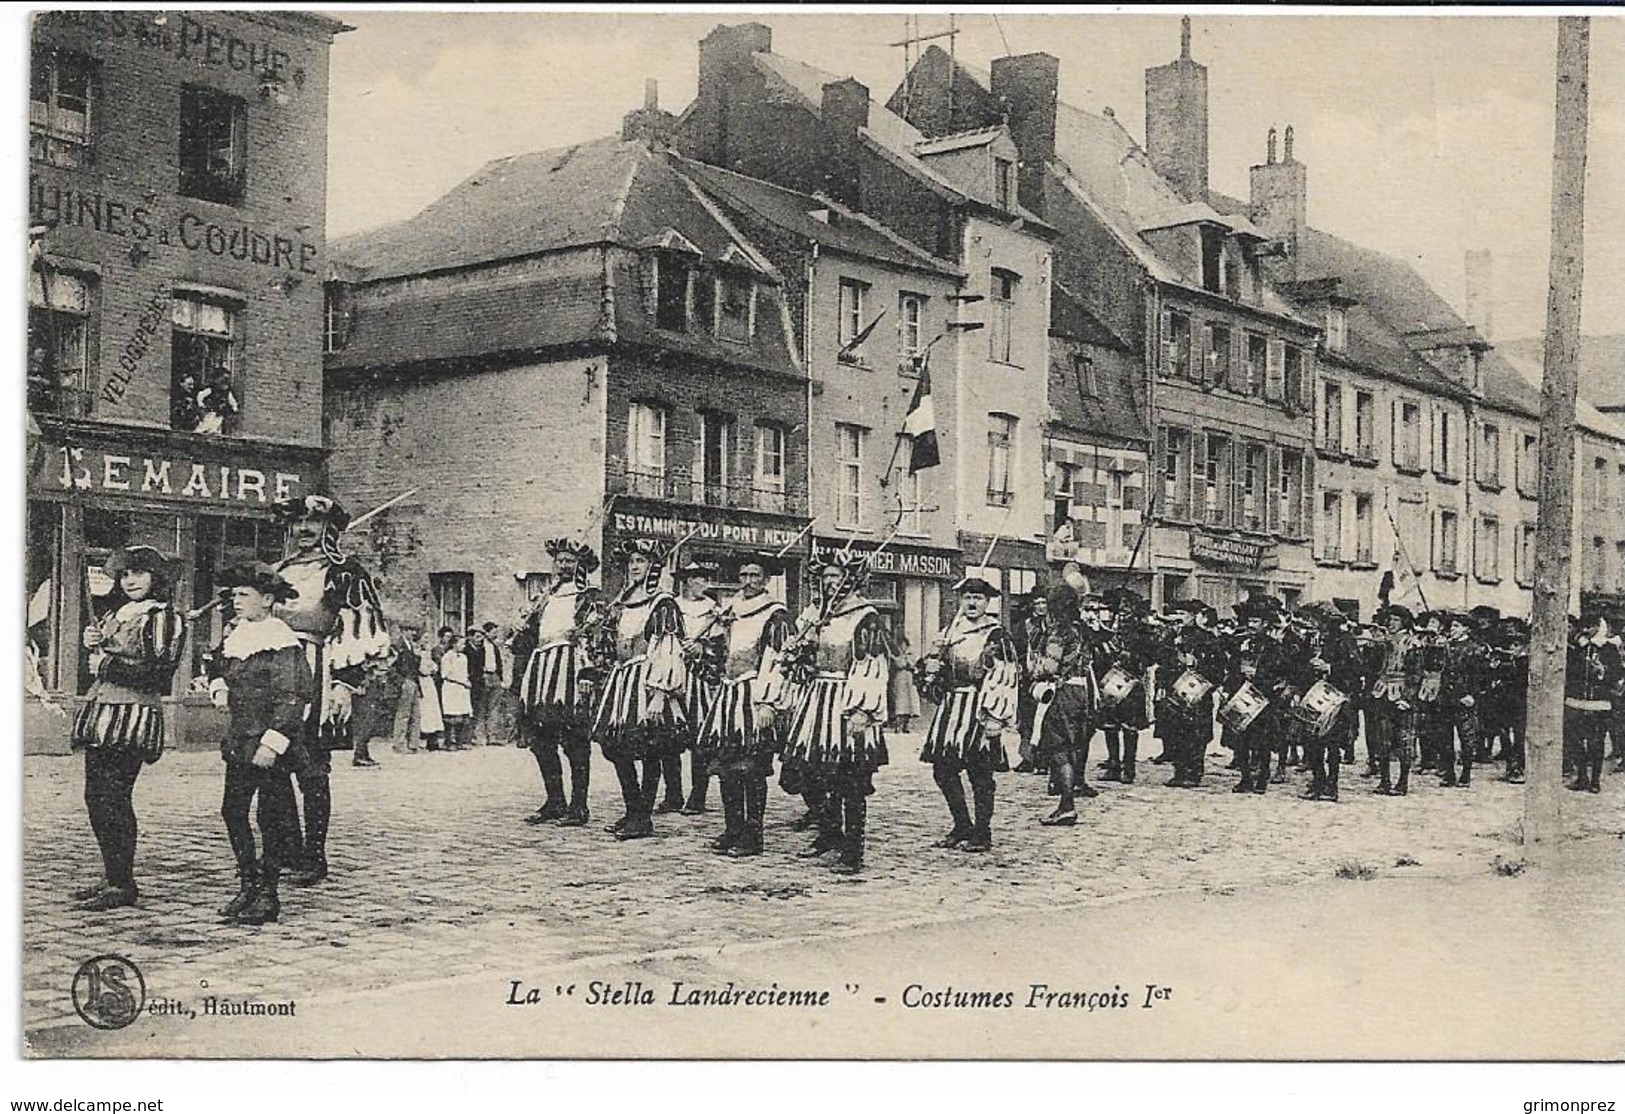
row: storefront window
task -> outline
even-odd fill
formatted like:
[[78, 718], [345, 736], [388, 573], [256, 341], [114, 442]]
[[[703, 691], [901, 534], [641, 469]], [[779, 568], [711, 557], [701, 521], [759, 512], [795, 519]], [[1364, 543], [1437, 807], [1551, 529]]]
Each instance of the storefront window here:
[[[81, 593], [81, 617], [85, 624], [99, 620], [110, 605], [115, 584], [103, 573], [103, 567], [113, 550], [124, 546], [145, 545], [154, 547], [172, 559], [181, 551], [180, 521], [175, 515], [88, 508], [84, 512], [84, 551], [78, 586]], [[89, 653], [80, 646], [75, 691], [84, 693], [90, 684]], [[72, 632], [63, 632], [66, 639]]]
[[56, 566], [60, 542], [61, 510], [55, 503], [33, 503], [29, 508], [27, 527], [27, 638], [42, 681], [49, 688], [56, 684], [56, 648], [62, 635], [57, 593]]

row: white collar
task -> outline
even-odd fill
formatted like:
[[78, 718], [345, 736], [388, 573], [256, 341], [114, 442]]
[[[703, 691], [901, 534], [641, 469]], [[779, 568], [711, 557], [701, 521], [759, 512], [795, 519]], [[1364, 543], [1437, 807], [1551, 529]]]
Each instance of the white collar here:
[[164, 606], [163, 601], [149, 598], [141, 601], [127, 601], [116, 610], [114, 618], [119, 622], [126, 622], [132, 620], [141, 615], [160, 609]]
[[297, 635], [283, 620], [273, 615], [256, 622], [240, 622], [226, 637], [222, 645], [222, 652], [226, 657], [242, 660], [262, 651], [273, 651], [300, 645]]
[[[784, 606], [764, 591], [756, 596], [748, 597], [737, 595], [729, 602], [728, 609], [739, 619], [750, 618], [774, 608]], [[757, 605], [748, 610], [740, 610], [741, 603]]]

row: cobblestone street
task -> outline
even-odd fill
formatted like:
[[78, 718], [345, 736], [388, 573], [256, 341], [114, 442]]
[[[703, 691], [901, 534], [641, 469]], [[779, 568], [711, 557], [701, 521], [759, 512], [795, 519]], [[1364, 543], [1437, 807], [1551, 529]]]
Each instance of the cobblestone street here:
[[[1035, 824], [1049, 806], [1042, 777], [1002, 776], [993, 854], [979, 856], [929, 849], [948, 821], [913, 739], [898, 739], [871, 801], [868, 869], [850, 880], [794, 857], [808, 839], [786, 828], [801, 807], [775, 789], [769, 801], [768, 854], [737, 862], [705, 852], [722, 816], [659, 817], [657, 839], [617, 844], [601, 828], [617, 816], [614, 777], [601, 760], [594, 770], [593, 825], [585, 829], [532, 828], [519, 821], [538, 803], [538, 779], [529, 753], [511, 748], [409, 755], [383, 752], [378, 770], [335, 765], [335, 818], [330, 845], [332, 879], [311, 890], [284, 887], [282, 922], [259, 929], [219, 925], [213, 911], [234, 890], [233, 868], [218, 813], [221, 765], [212, 753], [172, 754], [143, 774], [136, 793], [141, 820], [139, 907], [97, 917], [76, 911], [64, 894], [90, 874], [97, 858], [80, 802], [81, 763], [61, 756], [25, 758], [24, 1029], [32, 1038], [61, 1027], [82, 1029], [69, 996], [74, 972], [84, 960], [104, 952], [125, 955], [141, 967], [148, 997], [253, 996], [317, 1001], [515, 966], [538, 972], [585, 960], [640, 957], [703, 945], [825, 939], [965, 918], [1028, 914], [1054, 906], [1091, 906], [1177, 891], [1219, 893], [1332, 879], [1342, 873], [1463, 878], [1488, 875], [1496, 855], [1514, 856], [1522, 790], [1484, 776], [1470, 791], [1443, 789], [1424, 776], [1407, 800], [1373, 796], [1370, 782], [1350, 776], [1340, 806], [1298, 800], [1303, 775], [1261, 797], [1231, 795], [1233, 779], [1215, 750], [1206, 786], [1194, 791], [1165, 789], [1163, 768], [1142, 761], [1138, 785], [1104, 787], [1070, 831]], [[1566, 799], [1568, 826], [1578, 836], [1618, 833], [1625, 777], [1614, 776], [1599, 795]], [[156, 1053], [186, 1055], [184, 1042]]]

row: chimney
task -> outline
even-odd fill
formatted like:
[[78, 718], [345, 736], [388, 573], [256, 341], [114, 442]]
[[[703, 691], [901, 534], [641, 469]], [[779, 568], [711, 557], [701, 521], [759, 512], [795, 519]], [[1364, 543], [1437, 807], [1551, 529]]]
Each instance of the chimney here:
[[1307, 230], [1307, 169], [1293, 156], [1293, 129], [1288, 125], [1284, 137], [1284, 157], [1276, 162], [1276, 134], [1273, 128], [1269, 132], [1266, 163], [1250, 167], [1249, 219], [1274, 239], [1284, 242], [1287, 248], [1286, 279], [1294, 282], [1299, 276], [1299, 258], [1302, 242]]
[[1189, 201], [1205, 201], [1208, 193], [1209, 158], [1208, 149], [1208, 69], [1190, 57], [1191, 27], [1189, 16], [1182, 20], [1181, 55], [1177, 60], [1145, 71], [1146, 150], [1153, 167]]
[[1466, 300], [1466, 315], [1468, 322], [1478, 331], [1485, 341], [1493, 342], [1493, 254], [1487, 249], [1470, 249], [1465, 254]]
[[1041, 216], [1045, 213], [1044, 184], [1045, 168], [1055, 155], [1059, 60], [1046, 52], [994, 59], [991, 72], [991, 92], [1004, 111], [1019, 153], [1018, 196], [1022, 205]]
[[763, 83], [751, 62], [753, 53], [771, 51], [772, 29], [758, 22], [737, 25], [719, 25], [699, 42], [699, 74], [695, 107], [690, 116], [686, 139], [696, 158], [719, 165], [732, 166], [734, 152], [730, 150], [729, 129], [732, 104], [758, 100], [753, 91]]
[[858, 131], [868, 125], [870, 101], [868, 88], [853, 78], [846, 78], [823, 86], [820, 115], [825, 144], [824, 188], [828, 195], [849, 208], [861, 209], [860, 152], [862, 142]]
[[646, 79], [644, 106], [623, 116], [621, 135], [623, 141], [640, 140], [652, 146], [666, 146], [677, 127], [677, 119], [671, 114], [660, 109], [658, 101], [658, 83], [653, 79]]

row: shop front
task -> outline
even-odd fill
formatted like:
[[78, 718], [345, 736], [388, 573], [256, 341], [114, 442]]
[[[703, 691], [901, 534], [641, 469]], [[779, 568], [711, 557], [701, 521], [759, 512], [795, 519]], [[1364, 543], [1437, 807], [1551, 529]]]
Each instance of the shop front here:
[[957, 550], [892, 542], [881, 550], [877, 541], [820, 536], [814, 540], [817, 553], [824, 558], [849, 546], [854, 553], [870, 555], [871, 576], [865, 593], [888, 612], [894, 638], [906, 639], [912, 659], [921, 656], [953, 614], [952, 584], [964, 575], [963, 555]]
[[[603, 547], [605, 555], [612, 555], [620, 542], [647, 539], [670, 545], [684, 542], [678, 560], [690, 557], [716, 562], [722, 571], [717, 585], [719, 600], [726, 601], [737, 587], [731, 578], [731, 570], [744, 555], [778, 559], [779, 571], [768, 579], [769, 594], [795, 608], [800, 597], [801, 569], [809, 550], [809, 519], [792, 515], [688, 504], [618, 495], [611, 504], [603, 526]], [[611, 591], [620, 589], [620, 571], [613, 567], [613, 557], [607, 556], [603, 584]]]
[[1155, 601], [1160, 607], [1185, 599], [1201, 600], [1225, 615], [1237, 603], [1254, 593], [1274, 595], [1291, 607], [1302, 601], [1309, 579], [1307, 546], [1271, 538], [1249, 537], [1225, 532], [1196, 529], [1177, 532], [1184, 552], [1158, 553], [1158, 594]]
[[[107, 426], [40, 415], [38, 437], [30, 437], [26, 537], [27, 639], [43, 685], [65, 709], [90, 686], [89, 656], [82, 646], [82, 630], [102, 613], [114, 586], [102, 569], [110, 552], [124, 545], [150, 544], [168, 556], [175, 571], [174, 600], [185, 611], [212, 600], [221, 571], [241, 561], [281, 559], [285, 534], [274, 514], [274, 501], [319, 490], [322, 450], [229, 438]], [[210, 612], [191, 626], [188, 651], [175, 678], [172, 699], [179, 710], [170, 716], [172, 744], [183, 744], [195, 723], [207, 717], [209, 706], [200, 681], [203, 654], [222, 637], [219, 612]], [[31, 750], [56, 750], [66, 746], [69, 722], [30, 706], [25, 737]]]

